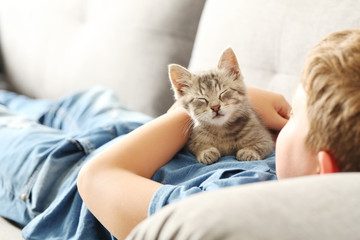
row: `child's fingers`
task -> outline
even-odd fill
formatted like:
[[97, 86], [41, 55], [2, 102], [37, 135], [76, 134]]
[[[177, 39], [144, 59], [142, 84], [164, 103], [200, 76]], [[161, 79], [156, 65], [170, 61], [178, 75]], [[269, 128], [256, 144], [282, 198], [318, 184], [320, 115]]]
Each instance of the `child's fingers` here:
[[285, 112], [281, 113], [277, 112], [275, 110], [270, 113], [272, 115], [267, 118], [268, 119], [272, 119], [266, 122], [265, 121], [265, 125], [271, 130], [275, 131], [279, 131], [284, 127], [288, 120], [287, 116], [286, 116]]
[[275, 109], [280, 116], [286, 119], [289, 119], [290, 117], [290, 113], [292, 109], [292, 108], [289, 103], [284, 99], [286, 98], [283, 98], [283, 100], [278, 102], [278, 105], [275, 106]]

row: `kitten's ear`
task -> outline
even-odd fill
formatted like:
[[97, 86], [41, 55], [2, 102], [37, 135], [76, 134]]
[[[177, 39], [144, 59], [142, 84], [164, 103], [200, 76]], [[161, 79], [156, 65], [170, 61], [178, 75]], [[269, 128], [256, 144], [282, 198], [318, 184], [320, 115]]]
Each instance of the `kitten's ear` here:
[[184, 91], [188, 88], [189, 88], [189, 84], [191, 79], [191, 73], [185, 68], [179, 65], [175, 64], [171, 64], [168, 66], [169, 76], [173, 88], [174, 90], [176, 99], [184, 95]]
[[238, 75], [242, 75], [241, 74], [238, 62], [235, 54], [232, 48], [227, 48], [222, 54], [219, 61], [218, 66], [219, 69], [225, 69], [229, 71], [230, 73]]

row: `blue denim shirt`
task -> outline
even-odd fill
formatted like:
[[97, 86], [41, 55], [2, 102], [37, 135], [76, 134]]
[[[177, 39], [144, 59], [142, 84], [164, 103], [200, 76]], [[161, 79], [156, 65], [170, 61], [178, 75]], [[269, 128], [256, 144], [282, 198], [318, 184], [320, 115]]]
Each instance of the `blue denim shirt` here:
[[152, 198], [149, 208], [149, 215], [153, 214], [164, 206], [197, 193], [216, 190], [221, 188], [256, 182], [276, 179], [275, 166], [275, 155], [271, 154], [263, 160], [246, 162], [236, 160], [235, 156], [227, 156], [220, 158], [218, 162], [208, 165], [198, 163], [193, 155], [184, 150], [176, 155], [171, 161], [156, 172], [152, 179], [156, 181], [165, 184], [157, 190]]
[[[113, 239], [112, 235], [104, 228], [90, 212], [84, 204], [77, 190], [76, 181], [78, 173], [85, 162], [126, 134], [152, 119], [147, 116], [123, 108], [114, 94], [107, 89], [96, 87], [86, 91], [78, 92], [65, 97], [57, 101], [35, 100], [6, 91], [0, 91], [0, 160], [0, 215], [14, 221], [23, 226], [23, 238], [28, 239]], [[188, 152], [183, 151], [178, 154], [167, 164], [156, 172], [153, 179], [164, 184], [154, 195], [149, 208], [149, 214], [153, 214], [165, 205], [195, 193], [251, 182], [275, 179], [275, 164], [273, 155], [264, 161], [244, 162], [237, 161], [232, 157], [223, 157], [218, 163], [208, 166], [196, 162], [195, 158]]]

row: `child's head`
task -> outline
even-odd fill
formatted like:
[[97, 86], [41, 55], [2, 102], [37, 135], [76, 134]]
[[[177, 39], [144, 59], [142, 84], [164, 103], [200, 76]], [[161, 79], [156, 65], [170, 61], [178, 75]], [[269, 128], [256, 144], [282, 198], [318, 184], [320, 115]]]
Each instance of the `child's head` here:
[[324, 39], [310, 51], [304, 67], [300, 86], [296, 91], [293, 104], [293, 115], [279, 136], [277, 147], [277, 169], [279, 178], [313, 174], [321, 172], [344, 171], [360, 171], [360, 42], [360, 29], [333, 33]]

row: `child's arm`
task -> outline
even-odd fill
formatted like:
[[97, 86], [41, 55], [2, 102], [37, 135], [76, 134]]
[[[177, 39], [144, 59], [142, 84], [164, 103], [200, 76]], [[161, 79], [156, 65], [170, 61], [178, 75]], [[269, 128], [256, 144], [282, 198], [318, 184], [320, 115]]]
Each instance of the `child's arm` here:
[[154, 193], [162, 184], [149, 180], [157, 170], [171, 159], [184, 145], [188, 138], [188, 134], [185, 130], [190, 122], [190, 118], [184, 109], [176, 109], [135, 130], [127, 135], [91, 160], [83, 167], [78, 177], [78, 187], [80, 194], [86, 205], [90, 210], [112, 234], [120, 239], [124, 238], [130, 232], [132, 228], [147, 216], [148, 207], [151, 199]]
[[[183, 108], [175, 108], [174, 110], [133, 131], [92, 159], [81, 170], [78, 177], [78, 188], [82, 198], [89, 209], [113, 235], [119, 238], [124, 238], [139, 222], [147, 217], [148, 206], [155, 191], [162, 185], [149, 179], [154, 173], [171, 159], [184, 145], [187, 141], [189, 132], [184, 130], [189, 128], [190, 118]], [[279, 122], [278, 116], [286, 116], [290, 108], [287, 103], [280, 95], [253, 88], [248, 88], [249, 96], [252, 105], [264, 119], [267, 127], [281, 128], [285, 122], [273, 124], [272, 118]], [[262, 100], [257, 102], [257, 98]]]
[[254, 109], [263, 120], [265, 125], [270, 129], [276, 131], [280, 131], [284, 126], [288, 120], [290, 115], [291, 107], [284, 97], [282, 95], [272, 92], [251, 87], [247, 87], [249, 101]]

